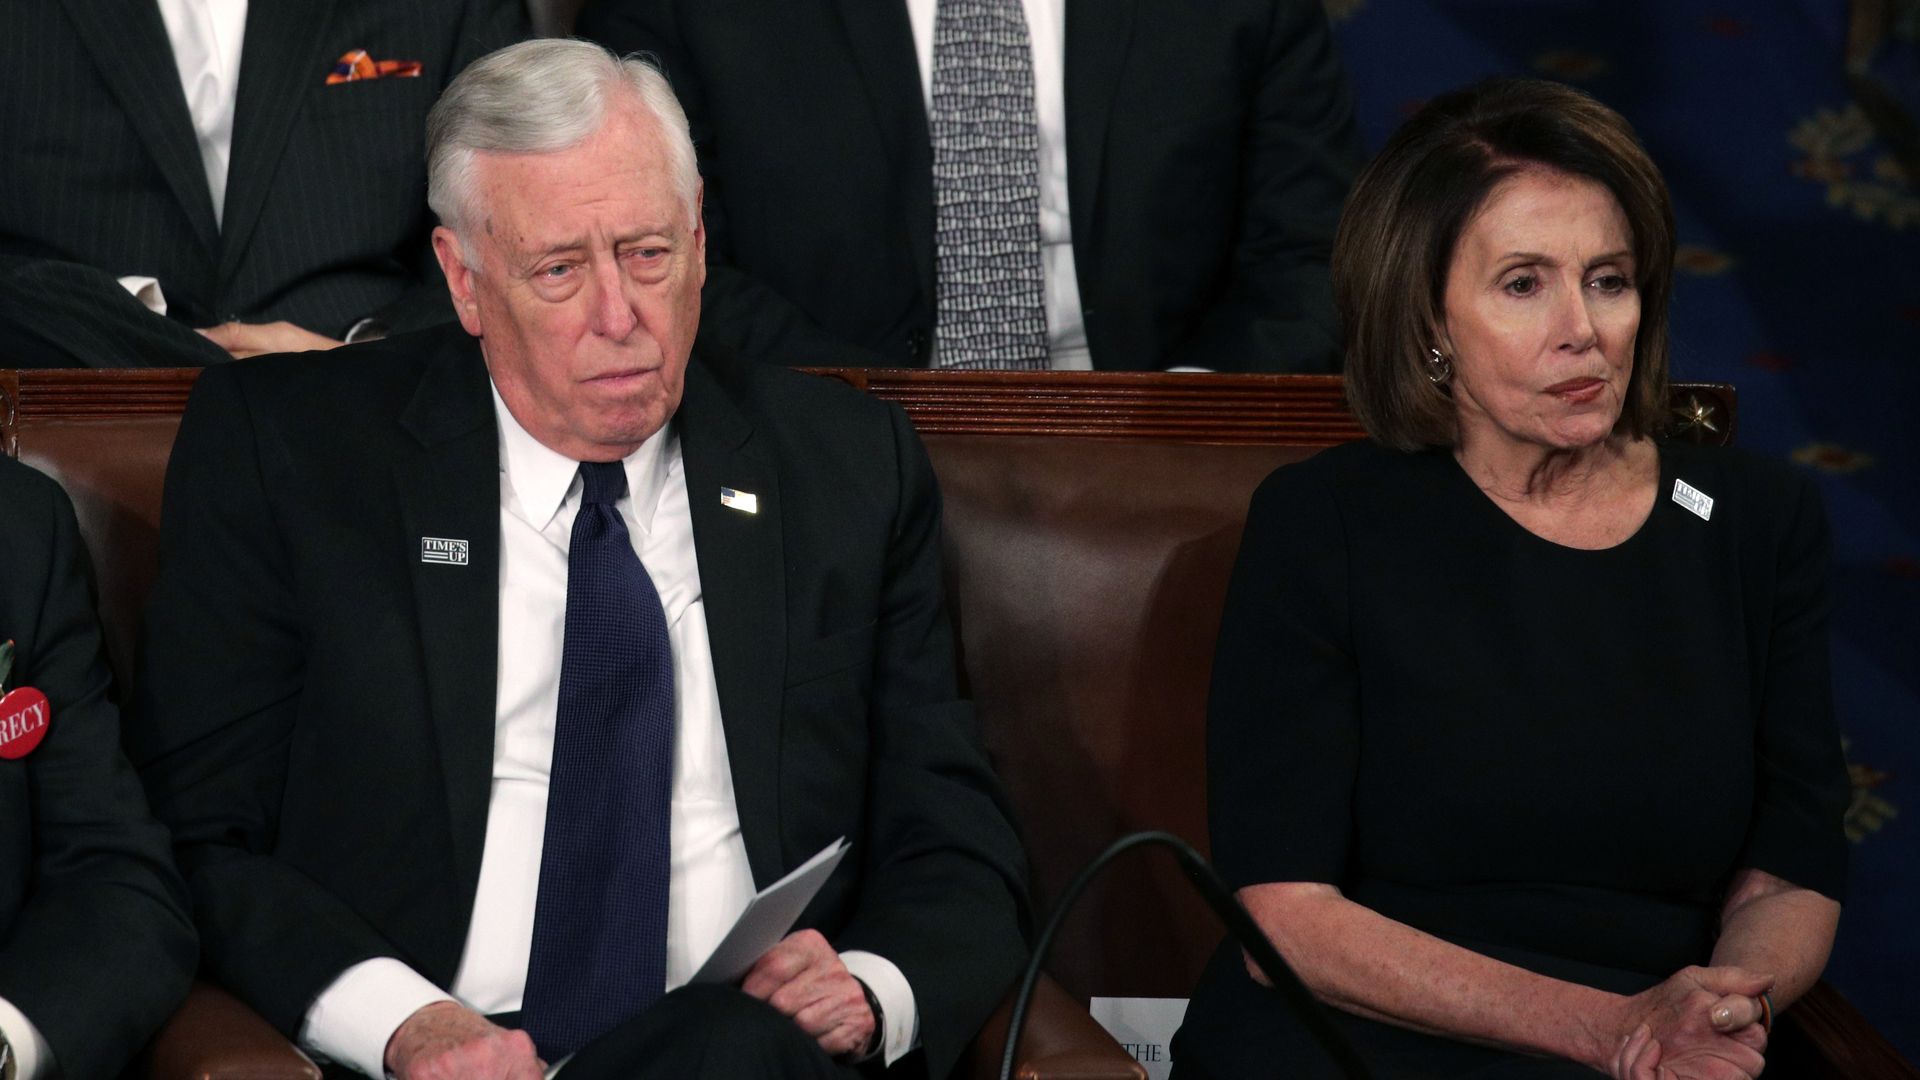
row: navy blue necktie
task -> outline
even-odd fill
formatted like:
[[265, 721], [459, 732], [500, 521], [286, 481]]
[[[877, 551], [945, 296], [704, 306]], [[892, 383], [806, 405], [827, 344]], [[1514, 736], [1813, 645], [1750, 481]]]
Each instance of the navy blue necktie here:
[[587, 462], [579, 467], [585, 493], [570, 540], [564, 638], [548, 805], [522, 1022], [545, 1060], [555, 1062], [644, 1010], [663, 993], [670, 870], [669, 832], [674, 730], [673, 668], [668, 631], [659, 595], [637, 555], [614, 503], [627, 491], [623, 464]]

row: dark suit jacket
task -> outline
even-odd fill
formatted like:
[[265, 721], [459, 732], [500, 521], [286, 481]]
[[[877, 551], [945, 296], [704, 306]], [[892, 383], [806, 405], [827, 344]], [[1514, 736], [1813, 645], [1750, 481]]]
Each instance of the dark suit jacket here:
[[[355, 961], [395, 955], [443, 986], [452, 978], [466, 936], [483, 846], [494, 736], [499, 538], [498, 432], [477, 344], [453, 326], [315, 357], [282, 357], [208, 369], [189, 402], [168, 473], [160, 571], [147, 617], [138, 748], [159, 815], [176, 829], [179, 858], [195, 897], [208, 972], [291, 1033], [316, 995]], [[842, 834], [856, 846], [803, 918], [842, 949], [867, 948], [896, 962], [915, 989], [929, 1063], [942, 1075], [1014, 977], [1023, 954], [1023, 861], [967, 706], [956, 698], [953, 643], [943, 610], [937, 493], [923, 449], [901, 412], [833, 382], [774, 367], [694, 359], [678, 416], [713, 658], [746, 850], [756, 882], [766, 885]], [[423, 564], [421, 537], [469, 539], [469, 566]], [[722, 486], [758, 494], [757, 515], [722, 507]]]
[[[1334, 228], [1359, 155], [1345, 83], [1318, 0], [1067, 0], [1065, 74], [1071, 224], [1078, 282], [1094, 367], [1143, 371], [1188, 363], [1223, 370], [1334, 371], [1339, 343], [1326, 267]], [[620, 51], [650, 51], [662, 61], [687, 112], [703, 166], [711, 271], [705, 293], [709, 339], [786, 363], [925, 366], [935, 317], [934, 220], [929, 133], [909, 20], [902, 0], [602, 0], [583, 13], [579, 31]]]
[[151, 818], [137, 778], [120, 751], [120, 716], [108, 696], [109, 682], [82, 544], [69, 499], [52, 480], [8, 458], [0, 458], [0, 638], [13, 640], [17, 651], [7, 689], [31, 685], [47, 695], [52, 711], [44, 741], [24, 758], [0, 761], [0, 992], [39, 1028], [69, 1080], [94, 1080], [114, 1075], [183, 998], [197, 961], [195, 939], [186, 908], [186, 894], [169, 856], [166, 832]]
[[[15, 326], [0, 343], [23, 353], [15, 363], [77, 363], [93, 366], [204, 363], [226, 355], [186, 330], [234, 318], [252, 322], [285, 320], [338, 339], [361, 317], [377, 315], [401, 330], [452, 318], [445, 287], [427, 242], [433, 219], [425, 206], [424, 117], [441, 90], [466, 63], [523, 35], [524, 9], [518, 0], [253, 0], [246, 19], [224, 217], [218, 225], [169, 40], [155, 0], [29, 0], [5, 5], [0, 27], [0, 147], [0, 314]], [[327, 85], [324, 79], [338, 58], [357, 47], [380, 59], [421, 60], [423, 75]], [[111, 280], [131, 273], [159, 278], [173, 325], [160, 324]]]

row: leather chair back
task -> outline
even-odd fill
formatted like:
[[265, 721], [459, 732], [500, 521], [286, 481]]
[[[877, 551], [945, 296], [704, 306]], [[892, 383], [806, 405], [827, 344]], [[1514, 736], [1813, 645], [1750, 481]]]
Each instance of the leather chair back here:
[[[1012, 794], [1045, 909], [1077, 870], [1117, 837], [1143, 829], [1165, 829], [1205, 850], [1204, 707], [1221, 609], [1250, 494], [1271, 469], [1312, 452], [1299, 446], [1215, 446], [1149, 441], [936, 435], [926, 438], [946, 503], [946, 558], [964, 668], [996, 767]], [[1185, 997], [1219, 934], [1218, 925], [1161, 852], [1128, 855], [1094, 884], [1058, 940], [1050, 969], [1070, 991], [1107, 996]]]
[[0, 371], [0, 450], [54, 477], [68, 492], [91, 557], [108, 659], [122, 693], [131, 674], [139, 620], [157, 568], [160, 509], [165, 470], [193, 371], [144, 371], [116, 369], [95, 371]]

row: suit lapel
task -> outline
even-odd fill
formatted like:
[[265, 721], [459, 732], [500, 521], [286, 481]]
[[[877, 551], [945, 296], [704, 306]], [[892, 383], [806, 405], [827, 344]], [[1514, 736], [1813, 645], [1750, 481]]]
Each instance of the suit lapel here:
[[327, 75], [324, 66], [335, 58], [316, 56], [316, 43], [322, 43], [334, 0], [251, 0], [247, 17], [235, 114], [227, 196], [223, 213], [220, 281], [227, 282], [241, 260], [268, 195], [290, 131], [299, 110]]
[[189, 218], [195, 235], [210, 253], [217, 250], [218, 234], [207, 180], [165, 24], [154, 0], [63, 0], [79, 36], [93, 55], [96, 67]]
[[[1070, 216], [1075, 247], [1080, 250], [1096, 234], [1093, 225], [1114, 98], [1130, 44], [1137, 0], [1067, 0], [1064, 71]], [[1090, 261], [1081, 259], [1082, 275]]]
[[931, 300], [934, 294], [934, 223], [930, 134], [911, 24], [902, 0], [835, 0], [849, 55], [866, 89], [875, 122], [908, 215], [907, 232], [923, 294]]
[[[685, 396], [678, 414], [688, 496], [713, 663], [743, 839], [754, 878], [763, 887], [785, 872], [779, 828], [779, 767], [786, 640], [784, 559], [777, 469], [763, 457], [764, 443], [698, 356], [688, 366]], [[755, 495], [757, 512], [750, 514], [721, 504], [721, 488]]]
[[[479, 870], [492, 773], [499, 608], [499, 440], [484, 365], [473, 338], [451, 339], [446, 346], [431, 360], [400, 423], [419, 443], [418, 452], [394, 463], [394, 478], [402, 515], [431, 715], [440, 754], [458, 879], [456, 895], [471, 895]], [[422, 538], [466, 541], [467, 563], [424, 561]]]

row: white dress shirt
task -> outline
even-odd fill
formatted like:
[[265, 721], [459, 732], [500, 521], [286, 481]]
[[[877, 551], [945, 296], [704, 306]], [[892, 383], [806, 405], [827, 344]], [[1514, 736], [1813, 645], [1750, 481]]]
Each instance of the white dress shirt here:
[[157, 0], [167, 30], [212, 199], [216, 223], [222, 219], [231, 146], [241, 56], [248, 5], [247, 0]]
[[[1069, 210], [1064, 85], [1065, 0], [1022, 0], [1027, 23], [1035, 82], [1035, 104], [1039, 146], [1040, 234], [1049, 343], [1049, 367], [1058, 370], [1089, 370], [1091, 363], [1075, 269]], [[935, 19], [938, 0], [906, 0], [923, 88], [923, 103], [931, 113]]]
[[[393, 957], [369, 960], [347, 969], [309, 1008], [300, 1038], [306, 1048], [374, 1077], [382, 1076], [385, 1046], [403, 1021], [424, 1004], [452, 999], [486, 1015], [520, 1010], [532, 941], [564, 637], [568, 546], [581, 499], [578, 463], [545, 447], [519, 425], [495, 391], [494, 400], [500, 435], [500, 602], [493, 777], [480, 873], [466, 945], [448, 994]], [[624, 460], [629, 492], [617, 504], [638, 556], [660, 594], [673, 652], [676, 724], [671, 812], [671, 868], [665, 989], [686, 984], [756, 893], [741, 833], [711, 655], [681, 451], [671, 424]], [[884, 1048], [889, 1063], [917, 1045], [918, 1021], [912, 990], [895, 964], [872, 953], [842, 953], [847, 968], [873, 990], [885, 1015]]]
[[[156, 0], [168, 35], [209, 189], [216, 225], [222, 221], [248, 0]], [[119, 283], [148, 309], [159, 315], [167, 314], [167, 303], [157, 279], [150, 276], [128, 275], [118, 277]]]
[[0, 997], [0, 1036], [4, 1036], [14, 1055], [17, 1069], [17, 1080], [35, 1080], [53, 1072], [56, 1064], [50, 1047], [39, 1030], [32, 1021], [5, 997]]

